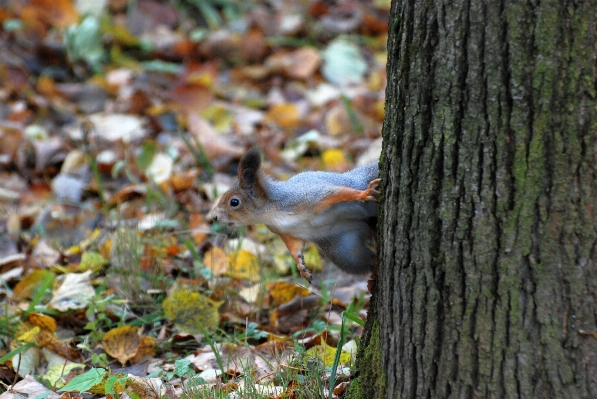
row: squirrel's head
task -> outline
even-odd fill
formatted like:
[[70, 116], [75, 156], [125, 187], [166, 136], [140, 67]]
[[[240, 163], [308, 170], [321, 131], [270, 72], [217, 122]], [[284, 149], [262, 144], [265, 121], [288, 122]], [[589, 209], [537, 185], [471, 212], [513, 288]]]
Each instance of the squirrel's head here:
[[266, 207], [267, 196], [262, 184], [262, 177], [260, 169], [261, 165], [261, 154], [257, 148], [252, 148], [240, 160], [238, 171], [238, 181], [230, 190], [223, 194], [219, 201], [211, 213], [213, 220], [229, 226], [235, 226], [259, 223], [260, 219], [260, 215]]

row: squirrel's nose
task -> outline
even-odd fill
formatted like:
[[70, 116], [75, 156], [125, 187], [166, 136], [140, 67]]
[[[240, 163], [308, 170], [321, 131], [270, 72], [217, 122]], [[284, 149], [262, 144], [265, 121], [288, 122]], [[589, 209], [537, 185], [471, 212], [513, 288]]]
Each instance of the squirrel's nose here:
[[217, 215], [213, 215], [212, 217], [214, 221], [217, 221]]

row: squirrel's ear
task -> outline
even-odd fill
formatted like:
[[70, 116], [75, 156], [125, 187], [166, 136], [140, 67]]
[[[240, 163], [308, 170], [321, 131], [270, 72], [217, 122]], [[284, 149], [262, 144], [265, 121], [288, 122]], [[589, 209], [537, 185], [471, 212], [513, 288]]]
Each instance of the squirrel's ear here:
[[248, 194], [254, 197], [257, 195], [263, 194], [259, 182], [259, 177], [258, 173], [261, 165], [261, 154], [258, 148], [251, 148], [240, 160], [238, 171], [238, 178], [240, 187], [248, 192]]

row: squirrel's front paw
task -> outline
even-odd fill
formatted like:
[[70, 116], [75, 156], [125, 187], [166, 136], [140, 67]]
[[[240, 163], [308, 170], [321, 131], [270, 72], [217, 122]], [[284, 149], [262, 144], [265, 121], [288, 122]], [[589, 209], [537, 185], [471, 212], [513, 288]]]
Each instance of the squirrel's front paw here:
[[363, 191], [362, 197], [363, 196], [362, 202], [363, 201], [377, 201], [377, 199], [373, 196], [378, 194], [379, 196], [380, 192], [374, 188], [375, 187], [379, 185], [381, 181], [381, 178], [376, 178], [370, 182], [367, 189]]

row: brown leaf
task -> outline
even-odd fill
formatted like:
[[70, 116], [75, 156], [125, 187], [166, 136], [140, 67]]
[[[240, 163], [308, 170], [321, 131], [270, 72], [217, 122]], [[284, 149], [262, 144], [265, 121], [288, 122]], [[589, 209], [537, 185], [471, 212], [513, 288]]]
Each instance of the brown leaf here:
[[141, 398], [146, 399], [161, 399], [162, 381], [158, 378], [144, 378], [136, 376], [129, 374], [127, 378], [127, 388], [136, 394]]
[[56, 331], [56, 320], [49, 316], [37, 313], [31, 313], [28, 318], [27, 321], [33, 325], [52, 332]]
[[131, 360], [131, 363], [136, 364], [141, 362], [148, 358], [155, 356], [156, 352], [155, 350], [156, 344], [155, 340], [151, 337], [145, 336], [141, 336], [140, 339], [139, 346], [135, 355]]
[[[189, 133], [197, 139], [202, 146], [206, 154], [211, 161], [222, 159], [240, 158], [245, 153], [245, 148], [237, 144], [228, 141], [221, 136], [213, 127], [209, 122], [202, 118], [195, 112], [188, 112], [187, 125]], [[219, 161], [223, 163], [227, 162]]]
[[140, 340], [137, 327], [128, 326], [124, 326], [108, 331], [105, 335], [102, 341], [106, 353], [120, 361], [123, 366], [128, 360], [132, 359], [136, 355], [140, 345]]
[[36, 341], [38, 345], [47, 349], [48, 349], [62, 357], [72, 361], [74, 361], [80, 358], [80, 354], [75, 350], [71, 348], [65, 343], [63, 342], [51, 332], [46, 330], [41, 330], [36, 336]]
[[213, 95], [210, 88], [200, 83], [189, 82], [173, 87], [170, 91], [168, 96], [170, 100], [180, 107], [183, 110], [187, 112], [200, 112], [206, 109], [213, 101]]
[[23, 379], [12, 386], [9, 391], [3, 393], [0, 397], [3, 399], [13, 399], [30, 398], [43, 397], [47, 399], [59, 399], [61, 396], [48, 389], [31, 375], [26, 375]]
[[353, 132], [354, 128], [349, 115], [345, 106], [339, 103], [332, 108], [328, 111], [325, 117], [325, 122], [326, 128], [329, 134], [333, 136], [337, 136]]

